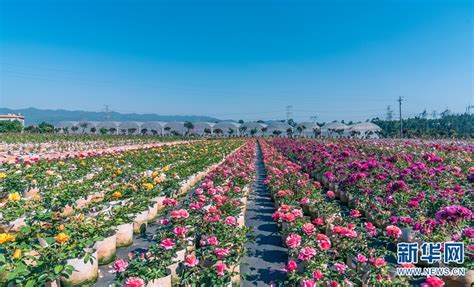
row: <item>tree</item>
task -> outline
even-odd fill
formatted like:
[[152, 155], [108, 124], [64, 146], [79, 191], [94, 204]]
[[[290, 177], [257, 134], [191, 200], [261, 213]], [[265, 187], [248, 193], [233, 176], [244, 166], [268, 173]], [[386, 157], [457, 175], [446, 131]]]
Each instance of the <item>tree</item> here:
[[97, 129], [96, 127], [93, 127], [90, 129], [91, 133], [96, 133]]
[[262, 136], [265, 136], [266, 131], [267, 133], [268, 128], [267, 127], [263, 127], [261, 128], [262, 134]]
[[70, 129], [74, 132], [72, 133], [76, 133], [78, 131], [79, 127], [75, 126], [74, 126]]
[[244, 122], [242, 119], [238, 121], [239, 124], [243, 124]]
[[112, 127], [113, 128], [109, 128], [110, 135], [111, 134], [116, 134], [117, 130], [116, 128]]
[[103, 127], [99, 129], [99, 133], [102, 135], [106, 135], [108, 131], [107, 128]]
[[287, 123], [291, 126], [294, 127], [296, 126], [296, 122], [292, 119], [289, 119]]
[[79, 127], [82, 128], [82, 133], [85, 133], [85, 129], [87, 128], [88, 124], [85, 122], [83, 122], [79, 124]]
[[40, 133], [53, 133], [54, 131], [54, 126], [51, 124], [44, 122], [40, 122], [42, 123], [38, 124], [38, 129]]
[[231, 128], [229, 128], [228, 131], [228, 135], [231, 136], [234, 134], [235, 130]]
[[8, 133], [22, 132], [23, 128], [23, 126], [20, 121], [16, 120], [12, 120], [14, 121], [0, 121], [0, 133], [5, 133], [10, 132]]
[[157, 135], [158, 133], [158, 131], [154, 129], [151, 129], [151, 133], [154, 135]]
[[217, 135], [219, 135], [219, 136], [223, 134], [223, 133], [222, 129], [218, 128], [216, 129], [214, 129], [214, 133]]
[[287, 132], [287, 135], [290, 139], [292, 137], [293, 133], [293, 129], [291, 128], [289, 128], [285, 131]]
[[257, 132], [257, 128], [254, 128], [250, 130], [250, 134], [253, 138]]
[[127, 130], [128, 134], [130, 135], [134, 134], [137, 130], [136, 128], [130, 128], [128, 129]]
[[245, 135], [247, 128], [246, 126], [240, 126], [239, 129], [239, 131], [241, 135]]
[[141, 133], [142, 135], [146, 135], [148, 131], [148, 129], [144, 128], [142, 130], [141, 128]]
[[213, 131], [209, 128], [205, 128], [204, 131], [204, 132], [206, 135], [210, 135], [212, 132]]
[[314, 129], [313, 127], [313, 133], [315, 138], [321, 135], [321, 131], [320, 129], [315, 127]]
[[279, 130], [275, 130], [273, 131], [273, 135], [275, 135], [276, 137], [280, 137], [279, 136], [282, 132]]
[[188, 121], [184, 123], [184, 127], [186, 128], [186, 135], [188, 135], [193, 128], [194, 130], [194, 126], [193, 123], [192, 123]]

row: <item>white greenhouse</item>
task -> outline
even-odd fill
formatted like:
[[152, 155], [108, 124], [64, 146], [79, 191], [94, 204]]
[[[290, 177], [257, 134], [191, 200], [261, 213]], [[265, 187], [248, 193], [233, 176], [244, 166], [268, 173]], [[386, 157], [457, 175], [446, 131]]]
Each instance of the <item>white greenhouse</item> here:
[[214, 127], [215, 123], [203, 122], [195, 122], [191, 124], [193, 124], [193, 128], [190, 132], [193, 134], [199, 135], [202, 136], [207, 135], [211, 135], [212, 133], [213, 125]]
[[321, 131], [321, 129], [316, 123], [312, 122], [302, 122], [298, 124], [297, 124], [295, 128], [295, 135], [297, 135], [303, 137], [315, 137], [319, 135]]
[[239, 128], [240, 124], [233, 122], [218, 122], [220, 123], [216, 123], [213, 127], [213, 134], [220, 136], [229, 136], [238, 135], [239, 131]]
[[239, 127], [240, 133], [241, 135], [248, 136], [262, 136], [264, 131], [261, 130], [264, 129], [268, 126], [267, 125], [263, 123], [253, 122], [245, 122]]
[[164, 134], [169, 135], [175, 133], [180, 135], [184, 135], [186, 132], [186, 130], [184, 126], [184, 122], [169, 122], [164, 125]]
[[143, 123], [137, 122], [133, 122], [129, 121], [131, 122], [121, 122], [118, 127], [118, 130], [119, 134], [124, 135], [136, 135], [140, 134], [141, 128], [141, 124]]
[[267, 126], [266, 135], [268, 135], [278, 137], [288, 137], [288, 135], [293, 134], [293, 127], [286, 123], [287, 122], [275, 121], [270, 121], [272, 122], [267, 122]]
[[371, 138], [379, 138], [379, 135], [382, 130], [379, 126], [373, 123], [369, 122], [363, 122], [365, 123], [360, 123], [354, 124], [349, 126], [348, 131], [351, 137], [358, 138], [368, 139]]
[[345, 136], [347, 136], [348, 126], [342, 123], [337, 122], [333, 122], [325, 125], [321, 127], [321, 136], [324, 137], [341, 138]]
[[165, 123], [155, 121], [151, 121], [149, 122], [144, 122], [141, 126], [140, 132], [141, 134], [152, 135], [163, 135], [164, 131], [164, 127]]
[[102, 133], [101, 130], [107, 131], [106, 132], [106, 134], [117, 134], [119, 129], [119, 126], [120, 122], [108, 121], [103, 121], [105, 122], [100, 122], [96, 125], [97, 133]]

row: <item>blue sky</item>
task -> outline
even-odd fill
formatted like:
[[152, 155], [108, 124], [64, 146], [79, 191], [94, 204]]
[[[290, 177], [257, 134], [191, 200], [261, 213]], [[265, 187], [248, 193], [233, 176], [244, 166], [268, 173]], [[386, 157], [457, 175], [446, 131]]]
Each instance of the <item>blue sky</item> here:
[[217, 117], [252, 120], [263, 119], [284, 119], [286, 106], [291, 104], [294, 118], [301, 121], [315, 115], [322, 121], [347, 119], [357, 121], [377, 116], [385, 117], [388, 104], [398, 114], [397, 96], [404, 96], [404, 116], [414, 116], [424, 109], [442, 111], [447, 107], [456, 112], [464, 112], [467, 105], [474, 104], [473, 1], [383, 1], [310, 1], [284, 0], [146, 1], [78, 0], [46, 1], [0, 0], [0, 106], [12, 108], [30, 107], [98, 111], [107, 104], [115, 111], [140, 113], [212, 115]]

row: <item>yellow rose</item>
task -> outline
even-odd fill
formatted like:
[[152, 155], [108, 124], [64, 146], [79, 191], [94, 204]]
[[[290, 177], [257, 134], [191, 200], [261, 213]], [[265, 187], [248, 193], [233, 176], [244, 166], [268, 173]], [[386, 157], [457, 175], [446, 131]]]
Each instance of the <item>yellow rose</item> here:
[[85, 161], [81, 161], [80, 164], [80, 165], [84, 167], [85, 165], [86, 167], [86, 165]]
[[0, 179], [2, 179], [6, 178], [7, 175], [5, 174], [7, 173], [1, 172], [0, 173]]
[[65, 227], [62, 223], [60, 226], [59, 224], [58, 230], [62, 231], [63, 229], [64, 231]]
[[55, 238], [56, 242], [57, 242], [61, 244], [69, 240], [69, 236], [67, 234], [63, 233], [59, 233]]
[[44, 173], [46, 173], [46, 175], [50, 176], [54, 175], [54, 171], [50, 170], [48, 170]]
[[14, 236], [8, 233], [0, 233], [0, 244], [4, 244], [4, 243], [9, 241], [13, 241], [15, 240]]
[[167, 166], [166, 166], [161, 170], [165, 172], [169, 171], [170, 167], [168, 164]]
[[121, 198], [122, 197], [122, 193], [118, 191], [114, 192], [112, 195], [112, 197], [117, 198]]
[[153, 184], [149, 183], [143, 183], [142, 185], [144, 188], [149, 190], [153, 188], [154, 187]]
[[14, 251], [13, 258], [17, 259], [21, 258], [22, 254], [22, 250], [21, 249], [17, 249]]
[[65, 164], [64, 161], [59, 161], [59, 165], [62, 166]]
[[11, 201], [19, 201], [21, 199], [21, 195], [17, 192], [13, 192], [15, 193], [11, 193], [8, 195], [8, 199]]

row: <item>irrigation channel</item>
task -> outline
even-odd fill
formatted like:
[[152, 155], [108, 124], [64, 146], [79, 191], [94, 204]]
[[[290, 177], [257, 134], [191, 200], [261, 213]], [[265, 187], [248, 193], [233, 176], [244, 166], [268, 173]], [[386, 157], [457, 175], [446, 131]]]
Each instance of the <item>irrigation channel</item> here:
[[[272, 215], [275, 210], [274, 204], [271, 199], [269, 190], [265, 187], [266, 171], [260, 146], [257, 142], [257, 148], [255, 161], [256, 169], [256, 180], [254, 184], [254, 188], [250, 192], [245, 220], [245, 225], [253, 228], [250, 241], [246, 245], [249, 253], [243, 259], [241, 265], [241, 276], [242, 274], [241, 286], [277, 286], [279, 282], [283, 281], [286, 276], [284, 269], [288, 257], [287, 250], [283, 245], [283, 241], [277, 223], [273, 221]], [[157, 224], [149, 224], [145, 234], [134, 235], [133, 245], [117, 250], [117, 258], [126, 258], [128, 253], [137, 250], [146, 250], [152, 243], [152, 238], [157, 228]], [[98, 282], [93, 286], [102, 287], [114, 286], [115, 275], [113, 265], [113, 263], [99, 267], [99, 277]]]

